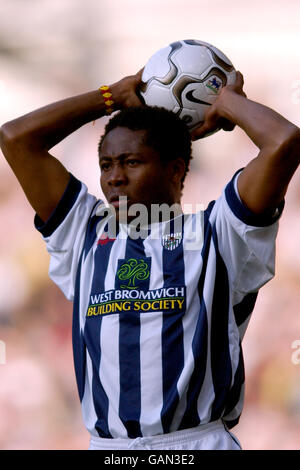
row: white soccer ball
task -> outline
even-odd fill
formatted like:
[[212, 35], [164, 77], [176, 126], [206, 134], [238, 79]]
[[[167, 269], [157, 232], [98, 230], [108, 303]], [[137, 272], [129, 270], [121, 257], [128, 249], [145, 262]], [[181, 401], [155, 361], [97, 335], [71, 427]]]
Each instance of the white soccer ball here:
[[236, 74], [233, 64], [221, 51], [212, 45], [198, 40], [182, 40], [173, 43], [157, 51], [149, 60], [145, 66], [142, 77], [141, 95], [146, 105], [164, 107], [176, 113], [187, 125], [190, 131], [201, 124], [204, 119], [204, 115], [209, 106], [214, 102], [225, 85], [234, 83]]

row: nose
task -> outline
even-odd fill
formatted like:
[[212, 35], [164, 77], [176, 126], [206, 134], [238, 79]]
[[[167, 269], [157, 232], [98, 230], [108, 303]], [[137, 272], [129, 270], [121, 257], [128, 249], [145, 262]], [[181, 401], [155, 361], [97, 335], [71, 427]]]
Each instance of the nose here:
[[126, 183], [127, 179], [126, 173], [124, 170], [123, 166], [119, 164], [114, 164], [110, 172], [107, 179], [107, 183], [112, 186], [120, 186]]

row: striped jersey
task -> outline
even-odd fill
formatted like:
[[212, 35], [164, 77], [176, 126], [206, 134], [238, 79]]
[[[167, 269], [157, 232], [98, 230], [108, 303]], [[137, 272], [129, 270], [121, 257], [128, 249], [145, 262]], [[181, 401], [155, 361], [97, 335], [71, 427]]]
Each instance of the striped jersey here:
[[[74, 301], [73, 318], [73, 345], [75, 372], [85, 426], [93, 436], [108, 438], [132, 438], [157, 435], [199, 426], [221, 418], [230, 428], [237, 424], [243, 407], [244, 391], [244, 363], [241, 343], [253, 309], [259, 288], [274, 276], [275, 240], [283, 203], [274, 216], [258, 216], [249, 211], [240, 200], [236, 186], [237, 172], [217, 200], [211, 202], [206, 210], [151, 225], [143, 237], [132, 237], [127, 226], [121, 225], [114, 236], [107, 236], [107, 221], [99, 209], [103, 203], [88, 193], [87, 187], [73, 176], [59, 204], [46, 223], [35, 217], [35, 225], [45, 240], [50, 257], [49, 275], [69, 300]], [[201, 235], [193, 242], [194, 233]]]

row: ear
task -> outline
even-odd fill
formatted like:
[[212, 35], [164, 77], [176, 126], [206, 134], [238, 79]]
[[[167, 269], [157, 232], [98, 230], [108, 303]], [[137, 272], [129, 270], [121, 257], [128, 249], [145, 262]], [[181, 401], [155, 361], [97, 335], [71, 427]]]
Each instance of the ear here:
[[176, 159], [171, 161], [170, 164], [171, 176], [171, 180], [176, 184], [180, 183], [181, 184], [182, 179], [184, 176], [186, 168], [186, 165], [183, 159], [184, 158], [178, 158]]

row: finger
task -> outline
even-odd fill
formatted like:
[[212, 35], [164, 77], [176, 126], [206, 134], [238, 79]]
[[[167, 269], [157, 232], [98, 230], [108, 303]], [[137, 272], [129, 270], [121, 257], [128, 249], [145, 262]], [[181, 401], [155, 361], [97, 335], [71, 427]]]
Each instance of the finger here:
[[135, 74], [137, 80], [140, 81], [142, 80], [142, 76], [144, 69], [144, 67], [140, 69], [136, 74], [136, 76]]
[[240, 71], [236, 71], [236, 80], [235, 85], [241, 88], [243, 87], [244, 83], [244, 78], [241, 72]]
[[190, 136], [191, 136], [191, 140], [194, 141], [202, 138], [205, 137], [206, 134], [212, 130], [211, 128], [204, 124], [200, 126], [191, 131]]
[[231, 131], [235, 128], [236, 124], [226, 119], [222, 118], [219, 122], [220, 127], [225, 131]]
[[236, 124], [231, 123], [227, 125], [221, 128], [225, 131], [233, 131], [236, 126]]
[[191, 131], [190, 134], [191, 140], [196, 140], [201, 137], [204, 133], [203, 128], [205, 126], [201, 126]]
[[233, 87], [238, 93], [247, 98], [247, 96], [243, 89], [244, 83], [244, 78], [240, 71], [237, 71], [236, 74], [236, 79]]

